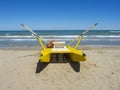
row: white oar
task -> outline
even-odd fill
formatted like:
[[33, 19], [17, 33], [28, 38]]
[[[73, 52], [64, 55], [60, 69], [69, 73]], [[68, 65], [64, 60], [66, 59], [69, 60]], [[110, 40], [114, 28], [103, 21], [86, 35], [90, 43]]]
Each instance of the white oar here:
[[[79, 38], [87, 33], [91, 30], [97, 25], [99, 24], [97, 23], [95, 23], [95, 24], [86, 30], [81, 34], [80, 34], [78, 38]], [[71, 41], [68, 45], [70, 45], [77, 39], [75, 39]]]
[[41, 37], [38, 35], [27, 26], [23, 24], [21, 24], [24, 28], [31, 32], [36, 38], [40, 38], [45, 42], [47, 43], [47, 41], [46, 41]]
[[98, 26], [98, 23], [95, 23], [95, 24], [83, 32], [80, 36], [84, 35], [94, 28], [97, 24]]

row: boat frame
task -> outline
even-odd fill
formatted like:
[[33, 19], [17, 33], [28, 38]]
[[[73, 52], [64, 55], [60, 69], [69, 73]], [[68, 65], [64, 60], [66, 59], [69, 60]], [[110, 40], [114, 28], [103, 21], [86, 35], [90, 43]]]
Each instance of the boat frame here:
[[44, 62], [47, 63], [51, 62], [51, 58], [53, 54], [59, 54], [67, 56], [69, 59], [70, 57], [70, 60], [74, 62], [85, 61], [87, 60], [86, 54], [82, 52], [84, 51], [83, 50], [79, 50], [78, 47], [83, 37], [83, 35], [84, 35], [91, 30], [97, 25], [97, 23], [95, 24], [86, 30], [81, 34], [79, 36], [78, 40], [73, 48], [71, 45], [72, 42], [73, 44], [73, 42], [72, 40], [70, 44], [65, 46], [61, 48], [62, 47], [58, 48], [54, 48], [56, 47], [50, 48], [48, 48], [44, 46], [42, 41], [43, 39], [43, 38], [39, 36], [29, 28], [25, 25], [21, 24], [24, 28], [31, 32], [37, 39], [39, 43], [42, 48], [42, 50], [40, 50], [40, 54], [39, 58], [40, 62]]

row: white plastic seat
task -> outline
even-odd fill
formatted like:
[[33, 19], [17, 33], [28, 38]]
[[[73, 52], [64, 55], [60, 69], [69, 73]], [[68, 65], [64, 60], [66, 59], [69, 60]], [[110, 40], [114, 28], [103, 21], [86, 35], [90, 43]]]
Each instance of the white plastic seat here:
[[52, 49], [52, 52], [64, 51], [63, 52], [69, 51], [70, 50], [66, 48], [65, 43], [66, 42], [53, 42], [54, 46]]

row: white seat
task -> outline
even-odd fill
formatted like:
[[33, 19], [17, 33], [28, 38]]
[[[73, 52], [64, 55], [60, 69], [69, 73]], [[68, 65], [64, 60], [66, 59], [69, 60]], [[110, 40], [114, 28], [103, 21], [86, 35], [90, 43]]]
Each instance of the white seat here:
[[63, 48], [52, 48], [52, 52], [57, 52], [55, 51], [59, 52], [58, 51], [68, 52], [69, 50], [69, 49], [65, 47]]
[[65, 42], [53, 42], [54, 46], [53, 48], [64, 48], [65, 46]]
[[52, 49], [52, 52], [60, 52], [58, 51], [68, 52], [69, 50], [67, 47], [66, 49], [65, 42], [53, 42], [54, 46]]

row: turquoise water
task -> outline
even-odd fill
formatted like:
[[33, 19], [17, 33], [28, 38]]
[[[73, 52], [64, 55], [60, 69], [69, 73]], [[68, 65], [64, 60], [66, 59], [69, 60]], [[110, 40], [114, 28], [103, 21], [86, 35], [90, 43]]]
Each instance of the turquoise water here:
[[[34, 36], [32, 36], [30, 32], [25, 30], [18, 30], [14, 31], [10, 30], [6, 31], [8, 30], [2, 30], [4, 31], [0, 31], [0, 48], [20, 48], [35, 47], [39, 46], [39, 44]], [[89, 32], [85, 35], [84, 35], [83, 39], [81, 43], [81, 45], [105, 45], [103, 46], [111, 45], [115, 45], [113, 46], [118, 45], [116, 46], [120, 45], [120, 30], [92, 30]], [[79, 34], [80, 34], [85, 30], [34, 30], [37, 34], [43, 38], [44, 38], [45, 41], [50, 42], [48, 41], [55, 39], [53, 40], [60, 41], [66, 41], [66, 43], [67, 45], [70, 41], [78, 38]], [[75, 42], [71, 45], [73, 45], [77, 42]]]

